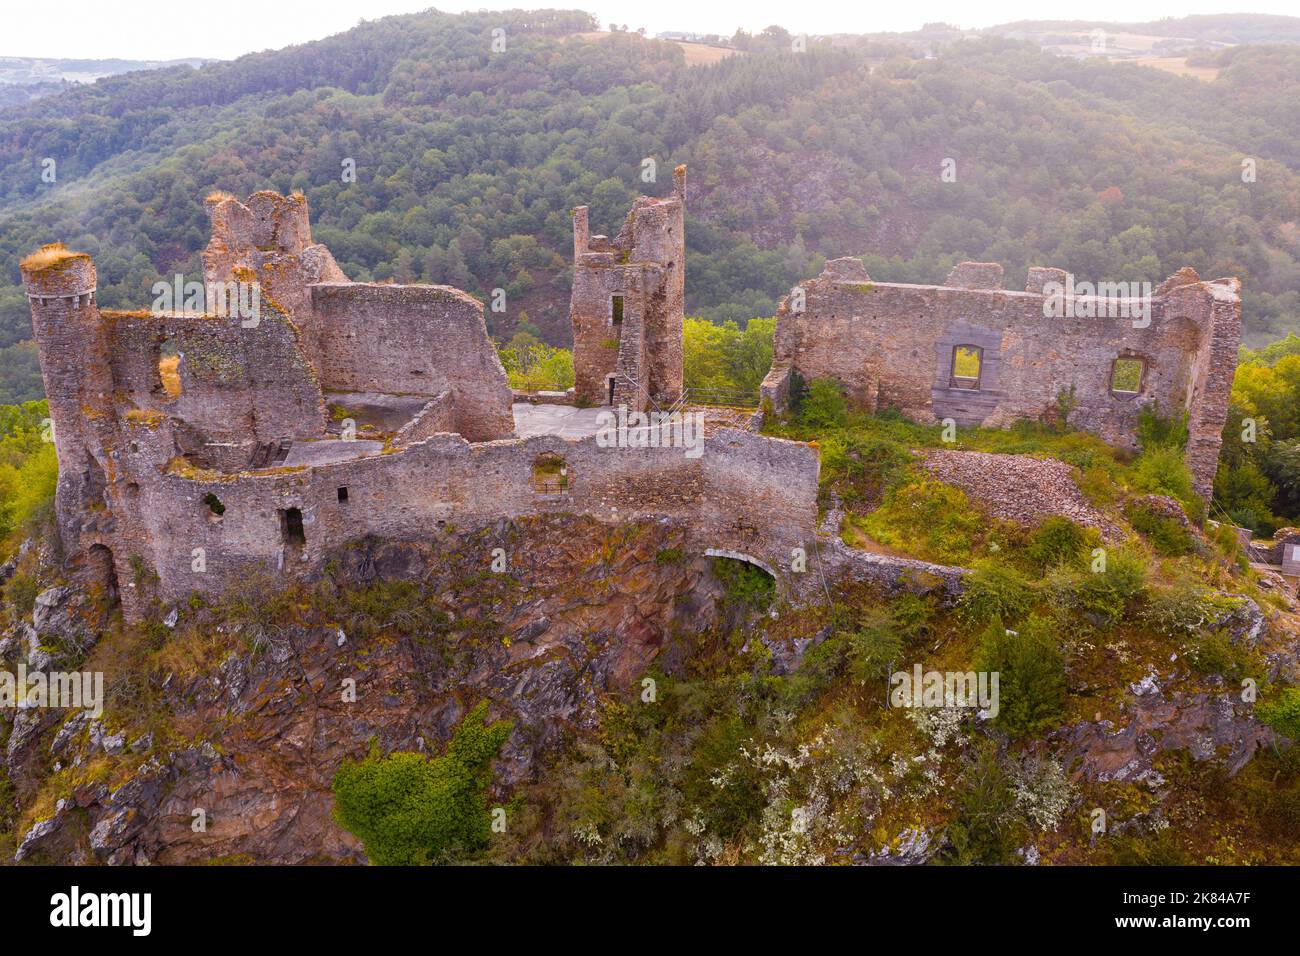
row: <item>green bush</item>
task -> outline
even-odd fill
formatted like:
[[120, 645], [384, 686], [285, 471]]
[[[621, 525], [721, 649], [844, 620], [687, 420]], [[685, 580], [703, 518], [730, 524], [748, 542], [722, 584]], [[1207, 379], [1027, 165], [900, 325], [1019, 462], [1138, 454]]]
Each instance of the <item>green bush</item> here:
[[1145, 536], [1158, 553], [1169, 556], [1178, 556], [1194, 553], [1196, 549], [1196, 540], [1189, 530], [1176, 519], [1159, 513], [1149, 505], [1141, 502], [1131, 502], [1126, 511], [1127, 517], [1133, 528]]
[[1186, 657], [1190, 667], [1199, 673], [1220, 674], [1230, 683], [1238, 684], [1248, 676], [1260, 677], [1263, 670], [1258, 659], [1245, 648], [1232, 642], [1229, 636], [1221, 631], [1213, 631], [1194, 635], [1186, 651]]
[[1158, 405], [1149, 405], [1143, 407], [1139, 412], [1136, 434], [1138, 443], [1144, 452], [1160, 447], [1176, 449], [1180, 452], [1185, 448], [1189, 437], [1188, 418], [1186, 409], [1171, 417], [1164, 417], [1159, 414]]
[[511, 732], [512, 724], [502, 721], [487, 725], [487, 702], [482, 702], [467, 715], [456, 731], [444, 755], [431, 759], [420, 753], [397, 752], [384, 757], [374, 751], [362, 762], [345, 761], [333, 778], [334, 816], [339, 825], [361, 840], [373, 865], [407, 865], [449, 862], [475, 854], [487, 846], [490, 833], [490, 817], [486, 803], [486, 791], [491, 779], [491, 763]]
[[1031, 586], [1013, 567], [986, 558], [976, 562], [972, 571], [965, 579], [965, 589], [959, 600], [958, 609], [963, 619], [976, 625], [982, 625], [994, 620], [1014, 622], [1024, 616], [1034, 603], [1034, 592]]
[[1158, 445], [1144, 450], [1132, 466], [1130, 484], [1136, 490], [1141, 492], [1168, 495], [1178, 500], [1193, 521], [1199, 521], [1203, 516], [1203, 505], [1193, 489], [1192, 478], [1185, 461], [1182, 448], [1171, 445]]
[[1154, 588], [1149, 591], [1139, 614], [1140, 619], [1157, 632], [1169, 636], [1190, 634], [1223, 618], [1241, 605], [1240, 599], [1221, 594], [1206, 586], [1193, 576], [1183, 576], [1167, 587]]
[[893, 663], [901, 658], [904, 646], [903, 636], [895, 620], [894, 614], [887, 608], [877, 606], [865, 609], [856, 629], [846, 634], [850, 672], [855, 680], [863, 684], [877, 680], [886, 681]]
[[1044, 579], [1043, 590], [1049, 604], [1060, 619], [1067, 620], [1082, 617], [1099, 629], [1110, 629], [1134, 611], [1147, 592], [1148, 564], [1146, 557], [1136, 550], [1115, 549], [1105, 552], [1105, 567], [1103, 571], [1083, 570], [1057, 568]]
[[889, 437], [870, 435], [847, 434], [822, 441], [822, 487], [835, 492], [848, 510], [863, 505], [875, 506], [889, 492], [905, 480], [912, 461], [912, 455], [904, 443]]
[[744, 609], [762, 610], [770, 607], [775, 595], [775, 579], [764, 570], [746, 561], [724, 557], [715, 557], [712, 564], [714, 575], [724, 587], [726, 601], [731, 606]]
[[941, 482], [924, 472], [918, 472], [911, 480], [890, 492], [880, 508], [864, 517], [862, 527], [878, 542], [916, 555], [925, 559], [950, 564], [967, 562], [985, 524], [984, 520], [961, 490]]
[[958, 865], [1003, 865], [1015, 862], [1015, 851], [1023, 828], [1018, 825], [1012, 782], [998, 760], [995, 749], [987, 746], [982, 749], [973, 763], [968, 766], [961, 779], [956, 815], [947, 828], [945, 845], [939, 857], [941, 863]]
[[698, 808], [711, 831], [724, 839], [733, 839], [761, 815], [765, 802], [761, 776], [752, 761], [741, 752], [742, 748], [753, 748], [752, 735], [740, 717], [723, 715], [709, 721], [692, 750], [689, 767], [683, 781], [683, 793], [691, 807]]
[[1276, 699], [1260, 706], [1259, 711], [1260, 719], [1277, 733], [1294, 741], [1300, 741], [1300, 687], [1288, 687], [1283, 689]]
[[800, 424], [817, 429], [827, 429], [843, 427], [847, 417], [847, 407], [841, 383], [834, 379], [820, 378], [811, 381], [800, 403], [798, 418]]
[[1020, 738], [1040, 731], [1058, 722], [1064, 711], [1066, 684], [1063, 658], [1057, 646], [1056, 635], [1050, 620], [1032, 615], [1014, 631], [1005, 629], [1000, 619], [993, 621], [982, 635], [976, 663], [977, 670], [999, 674], [999, 712], [993, 723], [1013, 738]]
[[1064, 516], [1053, 516], [1044, 520], [1028, 537], [1025, 548], [1026, 556], [1039, 570], [1046, 570], [1059, 565], [1078, 567], [1086, 563], [1087, 556], [1100, 540], [1094, 529], [1082, 527]]

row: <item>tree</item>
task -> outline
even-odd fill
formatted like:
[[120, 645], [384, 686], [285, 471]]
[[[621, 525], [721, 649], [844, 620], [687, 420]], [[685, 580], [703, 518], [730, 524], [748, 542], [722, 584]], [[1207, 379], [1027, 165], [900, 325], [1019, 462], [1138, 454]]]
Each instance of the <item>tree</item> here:
[[372, 865], [411, 865], [449, 862], [471, 856], [486, 847], [490, 833], [490, 816], [486, 803], [486, 791], [491, 779], [491, 764], [514, 726], [503, 720], [487, 725], [487, 702], [483, 702], [470, 711], [455, 732], [444, 756], [432, 758], [413, 752], [398, 752], [382, 757], [373, 746], [369, 756], [361, 762], [345, 761], [333, 778], [334, 816], [338, 824], [362, 840]]

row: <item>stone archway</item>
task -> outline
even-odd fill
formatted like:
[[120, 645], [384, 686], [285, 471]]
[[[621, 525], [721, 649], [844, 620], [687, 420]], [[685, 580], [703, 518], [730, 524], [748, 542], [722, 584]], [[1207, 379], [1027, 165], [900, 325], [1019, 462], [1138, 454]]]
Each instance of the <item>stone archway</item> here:
[[770, 565], [760, 559], [744, 553], [725, 549], [713, 548], [705, 549], [705, 555], [709, 557], [722, 557], [745, 562], [757, 567], [765, 572], [779, 583], [780, 577]]

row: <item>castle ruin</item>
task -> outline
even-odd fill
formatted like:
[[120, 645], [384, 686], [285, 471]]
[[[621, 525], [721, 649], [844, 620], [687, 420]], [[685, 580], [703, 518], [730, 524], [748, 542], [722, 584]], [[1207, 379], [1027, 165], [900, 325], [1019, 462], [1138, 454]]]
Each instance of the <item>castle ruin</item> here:
[[[676, 520], [700, 552], [737, 554], [778, 574], [815, 533], [818, 458], [814, 448], [724, 427], [708, 435], [704, 453], [687, 457], [679, 447], [600, 448], [592, 430], [577, 438], [545, 433], [518, 438], [509, 383], [486, 331], [482, 303], [454, 287], [350, 282], [324, 246], [312, 242], [306, 198], [259, 191], [245, 202], [220, 194], [208, 198], [213, 237], [204, 253], [205, 283], [253, 282], [262, 303], [256, 320], [221, 311], [101, 311], [96, 302], [96, 269], [90, 257], [51, 244], [23, 261], [60, 468], [55, 515], [68, 566], [119, 596], [129, 618], [145, 610], [145, 591], [166, 604], [235, 585], [257, 567], [286, 577], [310, 576], [322, 570], [331, 553], [367, 536], [425, 540], [442, 528], [474, 529], [517, 516], [566, 512], [616, 523], [635, 520]], [[682, 169], [671, 200], [639, 200], [613, 248], [593, 236], [582, 283], [575, 283], [575, 339], [587, 355], [611, 352], [600, 376], [622, 376], [612, 399], [640, 407], [681, 397]], [[625, 310], [617, 364], [612, 351], [594, 345], [589, 304], [621, 291]], [[581, 379], [610, 401], [604, 378]]]
[[[73, 573], [119, 597], [129, 619], [149, 606], [227, 590], [258, 568], [290, 579], [321, 574], [333, 554], [364, 537], [422, 540], [446, 530], [471, 531], [523, 516], [565, 512], [611, 522], [675, 521], [696, 553], [739, 557], [767, 569], [791, 595], [807, 594], [819, 579], [791, 556], [809, 554], [856, 577], [954, 571], [844, 548], [832, 531], [819, 546], [817, 448], [732, 427], [710, 431], [699, 456], [671, 447], [603, 447], [591, 429], [520, 427], [535, 406], [514, 402], [478, 300], [450, 286], [350, 282], [326, 247], [312, 240], [306, 197], [259, 191], [244, 202], [220, 193], [206, 199], [213, 232], [203, 255], [205, 290], [235, 284], [258, 291], [256, 316], [214, 307], [210, 294], [190, 309], [100, 310], [91, 257], [51, 244], [21, 262], [59, 460], [55, 516], [66, 562]], [[1152, 319], [1044, 318], [1045, 287], [1065, 273], [1034, 268], [1025, 292], [1003, 291], [999, 266], [964, 262], [942, 287], [872, 282], [857, 259], [838, 259], [781, 302], [772, 369], [763, 384], [764, 406], [785, 410], [798, 379], [833, 378], [867, 411], [896, 406], [913, 419], [999, 426], [1048, 414], [1067, 391], [1075, 397], [1069, 423], [1131, 448], [1139, 408], [1186, 409], [1191, 433], [1186, 455], [1200, 495], [1210, 495], [1240, 333], [1239, 283], [1180, 271], [1143, 302]], [[633, 411], [676, 408], [683, 402], [684, 167], [677, 168], [669, 198], [639, 197], [615, 241], [589, 233], [586, 207], [574, 209], [574, 406], [624, 406]], [[596, 410], [573, 406], [569, 425]]]
[[1024, 291], [1003, 290], [1000, 264], [962, 262], [941, 286], [874, 282], [856, 257], [830, 260], [821, 275], [799, 285], [782, 302], [778, 312], [772, 369], [762, 385], [763, 400], [779, 412], [789, 406], [791, 381], [829, 378], [841, 382], [853, 406], [870, 412], [894, 406], [914, 421], [951, 421], [960, 426], [1006, 427], [1016, 420], [1053, 420], [1066, 402], [1069, 425], [1097, 434], [1112, 445], [1135, 450], [1139, 411], [1152, 405], [1163, 415], [1187, 414], [1189, 437], [1185, 456], [1199, 496], [1210, 499], [1240, 340], [1241, 308], [1238, 279], [1203, 280], [1190, 268], [1182, 269], [1141, 300], [1068, 295], [1069, 277], [1062, 269], [1031, 268]]

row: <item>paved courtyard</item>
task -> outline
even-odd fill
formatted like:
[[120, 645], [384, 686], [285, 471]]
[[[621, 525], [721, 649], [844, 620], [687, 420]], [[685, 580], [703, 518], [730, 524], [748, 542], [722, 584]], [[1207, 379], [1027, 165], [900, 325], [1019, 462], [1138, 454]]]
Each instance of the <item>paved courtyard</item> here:
[[525, 438], [541, 435], [557, 435], [564, 438], [577, 439], [595, 435], [598, 429], [597, 416], [606, 409], [598, 407], [585, 408], [563, 405], [516, 403], [512, 406], [515, 423], [515, 430], [518, 437]]

